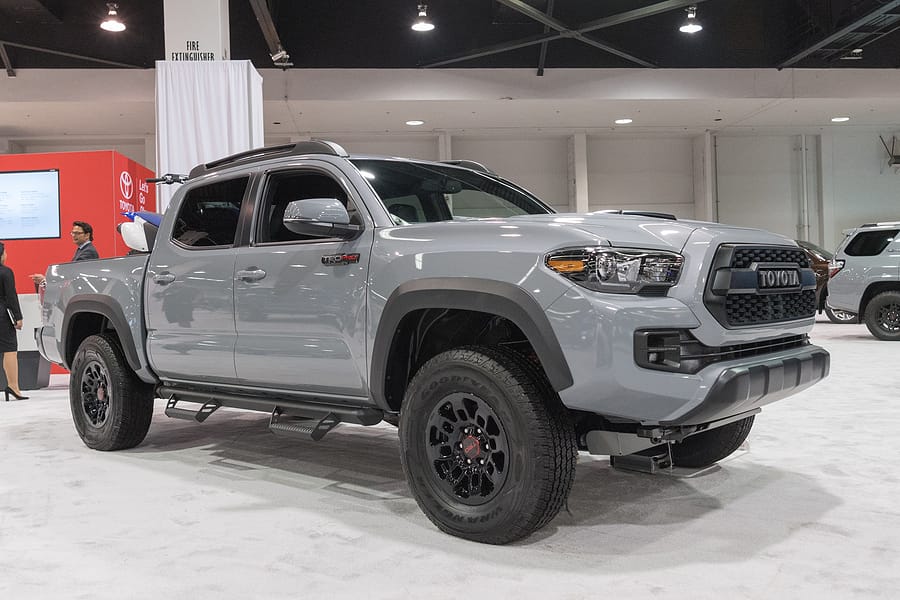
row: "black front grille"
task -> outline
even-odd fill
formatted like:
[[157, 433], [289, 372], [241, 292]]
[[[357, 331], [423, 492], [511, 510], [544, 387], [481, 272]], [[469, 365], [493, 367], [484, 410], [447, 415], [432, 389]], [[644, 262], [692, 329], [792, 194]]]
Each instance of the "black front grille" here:
[[729, 324], [738, 326], [792, 320], [808, 317], [814, 314], [816, 305], [814, 289], [798, 292], [779, 294], [756, 295], [752, 294], [730, 294], [726, 296], [726, 318]]
[[[719, 247], [710, 272], [709, 283], [704, 298], [705, 305], [720, 323], [728, 328], [769, 324], [812, 317], [815, 313], [815, 278], [812, 273], [807, 255], [802, 249], [782, 246], [745, 246], [726, 244]], [[794, 265], [799, 268], [803, 284], [795, 289], [758, 290], [758, 265], [782, 265], [787, 268]]]
[[730, 262], [731, 268], [748, 268], [754, 263], [792, 263], [797, 264], [802, 268], [810, 267], [807, 255], [802, 249], [796, 248], [769, 247], [759, 248], [754, 248], [740, 247], [735, 249]]

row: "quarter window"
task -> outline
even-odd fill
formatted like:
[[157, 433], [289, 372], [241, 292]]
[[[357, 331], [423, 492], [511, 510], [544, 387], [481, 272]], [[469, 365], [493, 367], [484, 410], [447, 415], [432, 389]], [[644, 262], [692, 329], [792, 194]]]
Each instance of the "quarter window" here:
[[900, 230], [895, 229], [893, 230], [887, 230], [860, 232], [850, 241], [845, 249], [845, 253], [850, 256], [874, 256], [879, 255], [898, 234]]
[[234, 246], [241, 207], [249, 179], [245, 177], [226, 181], [221, 181], [189, 190], [181, 206], [173, 230], [172, 239], [181, 245], [193, 248]]

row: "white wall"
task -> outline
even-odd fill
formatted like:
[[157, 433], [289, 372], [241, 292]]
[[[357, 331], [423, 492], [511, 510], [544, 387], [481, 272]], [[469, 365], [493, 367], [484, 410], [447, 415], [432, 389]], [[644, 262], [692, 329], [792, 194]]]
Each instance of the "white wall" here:
[[589, 138], [587, 144], [589, 206], [590, 211], [606, 209], [619, 209], [646, 210], [670, 213], [680, 218], [694, 218], [695, 209], [694, 190], [693, 141], [690, 137], [674, 138], [652, 138], [646, 137], [624, 138]]
[[483, 164], [500, 175], [515, 182], [537, 196], [556, 210], [562, 212], [569, 212], [568, 183], [568, 138], [564, 136], [523, 138], [519, 139], [497, 138], [491, 139], [453, 136], [452, 141], [452, 155], [454, 159], [473, 160]]
[[156, 158], [152, 157], [149, 163], [146, 158], [146, 146], [144, 141], [119, 141], [113, 140], [105, 141], [101, 140], [95, 141], [82, 139], [74, 142], [67, 142], [56, 140], [27, 140], [20, 143], [17, 149], [22, 153], [80, 152], [104, 150], [114, 150], [143, 165], [152, 169]]
[[718, 214], [719, 222], [735, 225], [762, 228], [793, 238], [798, 237], [798, 225], [800, 221], [800, 197], [801, 187], [798, 136], [759, 136], [731, 137], [717, 136], [716, 143]]
[[[829, 161], [823, 161], [823, 165], [830, 162], [831, 194], [824, 201], [829, 203], [825, 210], [831, 211], [833, 223], [828, 246], [832, 250], [842, 237], [839, 231], [868, 222], [900, 220], [900, 172], [887, 166], [888, 156], [876, 132], [831, 136], [831, 142], [824, 151], [829, 153]], [[891, 132], [882, 135], [890, 146]], [[895, 147], [895, 152], [900, 152], [900, 148]]]
[[333, 141], [339, 144], [352, 154], [369, 154], [416, 158], [424, 160], [438, 160], [439, 156], [438, 149], [438, 140], [436, 136], [410, 137], [385, 136], [376, 138], [372, 137], [328, 136], [328, 140]]

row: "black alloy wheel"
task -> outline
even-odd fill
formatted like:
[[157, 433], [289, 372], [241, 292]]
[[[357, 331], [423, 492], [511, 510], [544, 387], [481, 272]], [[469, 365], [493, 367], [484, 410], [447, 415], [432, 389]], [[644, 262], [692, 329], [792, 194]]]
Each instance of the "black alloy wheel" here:
[[499, 419], [484, 400], [472, 394], [452, 393], [435, 406], [427, 423], [426, 436], [426, 453], [435, 475], [448, 498], [470, 505], [479, 505], [488, 502], [502, 489], [507, 477], [507, 467], [509, 454], [506, 435]]
[[82, 372], [80, 385], [81, 406], [85, 417], [92, 427], [102, 427], [106, 422], [109, 405], [109, 376], [104, 365], [96, 360], [91, 360], [85, 366]]

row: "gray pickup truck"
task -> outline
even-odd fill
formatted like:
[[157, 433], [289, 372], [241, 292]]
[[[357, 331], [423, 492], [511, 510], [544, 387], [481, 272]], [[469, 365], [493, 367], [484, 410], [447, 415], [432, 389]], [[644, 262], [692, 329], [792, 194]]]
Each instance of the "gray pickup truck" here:
[[808, 341], [815, 310], [815, 279], [804, 252], [790, 240], [767, 232], [649, 214], [558, 214], [528, 192], [473, 162], [444, 163], [346, 154], [336, 143], [313, 141], [247, 152], [194, 168], [156, 228], [145, 224], [122, 233], [131, 246], [145, 252], [124, 257], [50, 266], [37, 341], [43, 356], [70, 369], [70, 402], [76, 429], [86, 445], [102, 451], [136, 447], [148, 432], [155, 397], [167, 401], [166, 415], [203, 422], [221, 406], [269, 412], [271, 432], [319, 440], [338, 423], [372, 425], [385, 421], [398, 425], [403, 469], [418, 505], [441, 531], [495, 545], [525, 537], [554, 518], [570, 493], [578, 451], [624, 458], [665, 452], [674, 466], [703, 467], [730, 455], [744, 441], [761, 406], [806, 388], [828, 375], [829, 354]]

